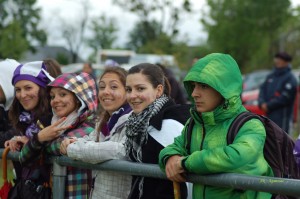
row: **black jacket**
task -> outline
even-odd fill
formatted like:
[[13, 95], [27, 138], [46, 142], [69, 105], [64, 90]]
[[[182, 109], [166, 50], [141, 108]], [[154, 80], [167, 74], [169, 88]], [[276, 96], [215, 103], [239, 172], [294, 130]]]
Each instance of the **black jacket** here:
[[[161, 130], [162, 124], [163, 119], [173, 119], [179, 122], [184, 125], [190, 116], [189, 111], [190, 105], [177, 105], [171, 100], [164, 105], [159, 113], [150, 119], [149, 125], [154, 126], [157, 130]], [[155, 178], [144, 177], [143, 194], [142, 199], [174, 199], [174, 192], [173, 185], [172, 181]], [[150, 136], [148, 136], [148, 140], [146, 144], [142, 148], [142, 163], [158, 164], [158, 157], [160, 152], [164, 147], [153, 138]], [[135, 184], [137, 176], [133, 176], [132, 185], [132, 190], [130, 196], [127, 198], [134, 199], [138, 198], [139, 191], [138, 190], [138, 184]], [[187, 188], [185, 183], [181, 183], [181, 198], [183, 199], [187, 197]]]
[[259, 100], [259, 105], [266, 103], [268, 108], [267, 117], [268, 117], [284, 130], [287, 132], [289, 131], [289, 125], [292, 117], [294, 102], [296, 94], [297, 88], [297, 81], [295, 77], [292, 73], [290, 66], [285, 68], [275, 68], [267, 77], [265, 81], [262, 85], [260, 89]]

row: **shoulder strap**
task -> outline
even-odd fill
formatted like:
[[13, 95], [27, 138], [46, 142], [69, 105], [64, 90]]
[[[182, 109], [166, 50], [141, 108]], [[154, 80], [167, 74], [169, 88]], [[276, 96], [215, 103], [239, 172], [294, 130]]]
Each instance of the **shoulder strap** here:
[[188, 124], [186, 132], [186, 142], [187, 140], [186, 145], [186, 149], [188, 154], [190, 154], [191, 140], [192, 133], [193, 127], [195, 122], [193, 118], [191, 117]]
[[233, 121], [230, 126], [228, 130], [227, 137], [227, 143], [228, 145], [233, 143], [233, 142], [241, 127], [248, 121], [255, 118], [261, 120], [259, 115], [255, 114], [251, 112], [246, 111], [239, 114]]
[[[261, 120], [260, 116], [251, 112], [246, 111], [239, 114], [233, 121], [230, 126], [228, 130], [227, 137], [227, 145], [232, 144], [241, 127], [248, 121], [255, 118]], [[186, 149], [188, 154], [190, 153], [191, 141], [192, 132], [193, 128], [195, 122], [191, 116], [189, 123], [187, 127], [186, 134]]]

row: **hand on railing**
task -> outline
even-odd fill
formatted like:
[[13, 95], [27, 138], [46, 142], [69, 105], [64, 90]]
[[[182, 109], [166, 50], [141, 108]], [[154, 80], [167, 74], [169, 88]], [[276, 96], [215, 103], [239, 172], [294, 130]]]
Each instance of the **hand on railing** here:
[[181, 165], [181, 161], [183, 157], [178, 155], [174, 155], [169, 158], [166, 165], [166, 172], [167, 178], [171, 180], [171, 181], [180, 182], [186, 182], [186, 179], [185, 172]]
[[29, 139], [25, 136], [15, 136], [9, 140], [7, 140], [4, 144], [5, 147], [9, 147], [12, 152], [19, 151], [20, 151], [21, 147], [22, 146], [27, 143]]

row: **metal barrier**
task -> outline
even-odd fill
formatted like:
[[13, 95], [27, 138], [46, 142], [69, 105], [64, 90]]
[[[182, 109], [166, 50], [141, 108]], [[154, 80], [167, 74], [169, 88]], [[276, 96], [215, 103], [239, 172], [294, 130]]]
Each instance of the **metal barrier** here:
[[[280, 178], [259, 176], [254, 176], [242, 174], [228, 173], [223, 174], [203, 175], [188, 174], [187, 179], [190, 182], [222, 187], [227, 187], [245, 190], [252, 190], [293, 196], [300, 197], [300, 180]], [[166, 175], [162, 172], [156, 164], [143, 164], [120, 160], [112, 160], [99, 164], [91, 164], [74, 160], [64, 156], [52, 157], [49, 161], [53, 162], [53, 199], [64, 199], [64, 189], [66, 173], [66, 166], [70, 166], [98, 170], [106, 170], [119, 172], [130, 175], [137, 175], [157, 178], [166, 179]], [[10, 152], [7, 159], [18, 160], [18, 153], [12, 153]], [[0, 149], [0, 153], [1, 155], [4, 149]]]

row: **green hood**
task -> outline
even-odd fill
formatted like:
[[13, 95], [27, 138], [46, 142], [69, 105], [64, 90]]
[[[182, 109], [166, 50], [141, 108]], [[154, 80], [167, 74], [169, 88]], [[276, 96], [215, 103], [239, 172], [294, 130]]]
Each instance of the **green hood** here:
[[[240, 96], [242, 91], [242, 76], [238, 66], [234, 59], [229, 55], [217, 53], [210, 54], [196, 62], [186, 76], [184, 80], [184, 86], [193, 105], [195, 103], [193, 97], [191, 96], [193, 89], [192, 82], [198, 82], [206, 84], [210, 86], [220, 93], [225, 99], [224, 104], [218, 107], [214, 110], [210, 112], [201, 113], [201, 117], [205, 123], [210, 124], [215, 124], [216, 122], [220, 122], [233, 117], [238, 113], [245, 110], [242, 104]], [[191, 110], [191, 114], [193, 118], [197, 121], [201, 121], [196, 110], [194, 106]]]
[[228, 100], [233, 97], [240, 97], [242, 90], [242, 76], [240, 72], [239, 68], [236, 62], [230, 55], [218, 53], [214, 53], [206, 56], [197, 61], [192, 67], [186, 76], [184, 80], [184, 85], [187, 92], [189, 96], [190, 100], [194, 101], [191, 96], [193, 90], [192, 89], [191, 81], [199, 82], [207, 84], [213, 88], [221, 94], [224, 98]]

